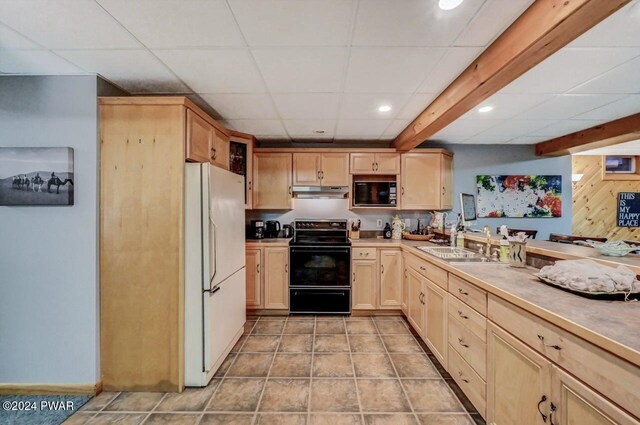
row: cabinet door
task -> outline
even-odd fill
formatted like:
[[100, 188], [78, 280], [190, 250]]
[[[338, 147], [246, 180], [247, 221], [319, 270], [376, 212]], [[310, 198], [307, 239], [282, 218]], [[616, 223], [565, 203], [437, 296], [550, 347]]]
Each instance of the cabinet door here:
[[211, 164], [227, 170], [229, 170], [229, 137], [216, 128], [212, 128], [213, 134], [211, 153], [210, 160]]
[[423, 278], [417, 271], [412, 268], [408, 268], [408, 280], [407, 284], [408, 290], [408, 319], [418, 334], [422, 336], [424, 333], [424, 305]]
[[434, 354], [443, 365], [447, 365], [447, 346], [448, 336], [447, 331], [448, 309], [447, 292], [426, 278], [425, 283], [425, 335], [425, 341]]
[[550, 422], [555, 425], [636, 425], [639, 423], [619, 408], [572, 376], [554, 366], [552, 370], [552, 400], [554, 408]]
[[380, 250], [379, 260], [380, 264], [379, 297], [379, 308], [384, 309], [396, 309], [401, 305], [402, 291], [402, 263], [401, 252], [398, 250]]
[[452, 162], [453, 158], [448, 155], [441, 155], [441, 176], [442, 192], [441, 209], [453, 209], [453, 166]]
[[321, 179], [321, 156], [317, 153], [293, 153], [293, 185], [312, 186], [319, 186]]
[[289, 272], [288, 259], [289, 255], [288, 248], [264, 248], [264, 296], [265, 298], [264, 309], [289, 309], [288, 290]]
[[402, 285], [402, 296], [401, 309], [406, 316], [408, 313], [408, 268], [406, 256], [403, 252], [402, 254], [402, 264], [403, 268]]
[[375, 170], [376, 174], [387, 174], [391, 175], [396, 174], [400, 174], [400, 154], [394, 153], [377, 153], [375, 156]]
[[325, 153], [321, 155], [321, 184], [324, 186], [349, 186], [349, 154], [345, 153]]
[[551, 398], [550, 389], [550, 363], [540, 355], [491, 322], [488, 325], [487, 372], [487, 423], [493, 423], [497, 425], [543, 425], [547, 422], [542, 415], [548, 416]]
[[246, 249], [246, 305], [250, 308], [258, 308], [262, 307], [262, 299], [261, 264], [261, 249]]
[[253, 140], [246, 138], [234, 137], [229, 143], [230, 152], [229, 155], [229, 170], [237, 174], [245, 177], [245, 209], [252, 209], [253, 185]]
[[354, 260], [352, 263], [352, 310], [371, 310], [376, 309], [376, 301], [377, 265], [377, 261], [365, 260]]
[[409, 153], [407, 154], [402, 154], [402, 162], [401, 187], [400, 191], [401, 199], [400, 205], [402, 209], [441, 209], [440, 154], [434, 153]]
[[350, 174], [374, 174], [375, 168], [375, 153], [350, 153]]
[[188, 161], [205, 163], [210, 161], [210, 152], [213, 142], [213, 127], [205, 120], [188, 108], [186, 111], [186, 160]]
[[255, 153], [253, 159], [253, 164], [254, 168], [253, 177], [253, 209], [291, 209], [292, 203], [291, 180], [292, 182], [292, 157], [290, 153]]

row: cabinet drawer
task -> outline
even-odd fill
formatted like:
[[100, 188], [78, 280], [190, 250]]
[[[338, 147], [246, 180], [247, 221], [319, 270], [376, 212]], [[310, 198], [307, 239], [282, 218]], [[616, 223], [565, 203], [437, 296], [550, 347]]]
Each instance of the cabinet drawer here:
[[487, 293], [484, 291], [454, 275], [449, 275], [449, 292], [480, 313], [486, 316], [487, 312]]
[[465, 328], [469, 330], [483, 342], [486, 343], [486, 317], [478, 313], [466, 304], [458, 299], [453, 294], [448, 294], [448, 300], [449, 306], [448, 308], [449, 314], [463, 324]]
[[355, 260], [366, 259], [371, 260], [375, 260], [377, 255], [376, 248], [353, 248], [352, 251], [352, 259]]
[[541, 319], [495, 296], [489, 296], [489, 319], [521, 340], [562, 368], [583, 381], [637, 417], [640, 417], [640, 368], [613, 355], [564, 330]]
[[422, 275], [447, 291], [447, 274], [448, 274], [445, 270], [440, 268], [425, 260], [423, 260], [415, 256], [411, 255], [407, 257], [408, 261], [408, 265], [413, 268]]
[[481, 339], [468, 329], [463, 326], [458, 319], [450, 315], [448, 323], [448, 344], [458, 352], [475, 371], [480, 376], [486, 380], [486, 357], [487, 345]]
[[486, 383], [465, 361], [452, 346], [449, 345], [448, 352], [448, 371], [453, 378], [472, 403], [476, 408], [483, 418], [486, 418]]

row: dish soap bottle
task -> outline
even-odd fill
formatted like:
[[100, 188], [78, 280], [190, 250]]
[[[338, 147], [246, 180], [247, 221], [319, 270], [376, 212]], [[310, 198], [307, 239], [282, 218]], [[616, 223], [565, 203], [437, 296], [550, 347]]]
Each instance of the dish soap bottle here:
[[505, 263], [509, 261], [509, 243], [506, 236], [507, 235], [503, 235], [501, 240], [500, 241], [500, 261]]
[[385, 227], [383, 230], [383, 237], [386, 239], [391, 239], [392, 235], [392, 231], [389, 223], [386, 223]]
[[454, 226], [453, 224], [450, 230], [450, 247], [455, 248], [456, 246], [456, 233], [457, 233], [455, 224]]
[[464, 233], [463, 231], [459, 231], [457, 234], [457, 248], [463, 249], [465, 248], [465, 244], [464, 242], [465, 240]]

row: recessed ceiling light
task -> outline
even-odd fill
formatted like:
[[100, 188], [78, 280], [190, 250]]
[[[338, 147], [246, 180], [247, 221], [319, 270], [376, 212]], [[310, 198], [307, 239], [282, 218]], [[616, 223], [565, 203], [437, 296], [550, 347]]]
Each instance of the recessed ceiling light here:
[[383, 112], [387, 112], [391, 110], [392, 109], [391, 106], [387, 105], [383, 105], [378, 108], [378, 111]]
[[484, 106], [480, 108], [479, 107], [478, 112], [483, 113], [489, 112], [493, 110], [494, 109], [493, 106]]
[[439, 7], [443, 10], [451, 10], [459, 6], [465, 0], [439, 0]]

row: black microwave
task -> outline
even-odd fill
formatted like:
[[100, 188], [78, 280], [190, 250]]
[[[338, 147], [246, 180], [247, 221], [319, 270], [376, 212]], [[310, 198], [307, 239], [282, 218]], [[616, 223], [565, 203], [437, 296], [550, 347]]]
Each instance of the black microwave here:
[[362, 207], [381, 207], [396, 206], [397, 202], [397, 183], [389, 181], [354, 181], [353, 186], [353, 206]]

